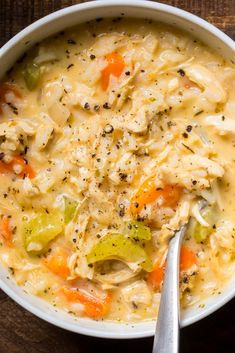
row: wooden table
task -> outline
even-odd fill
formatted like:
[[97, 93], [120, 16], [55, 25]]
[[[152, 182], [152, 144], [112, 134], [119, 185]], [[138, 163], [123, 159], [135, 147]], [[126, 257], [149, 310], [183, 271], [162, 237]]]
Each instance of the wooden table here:
[[[92, 338], [71, 333], [55, 327], [37, 318], [23, 309], [0, 291], [0, 353], [86, 353], [109, 352], [116, 353], [125, 352], [146, 353], [151, 352], [152, 344], [152, 339], [117, 341]], [[231, 353], [235, 351], [235, 299], [214, 314], [200, 322], [189, 327], [181, 330], [181, 353]], [[2, 45], [24, 27], [47, 14], [64, 7], [84, 1], [64, 0], [0, 0], [0, 45]], [[170, 0], [160, 2], [174, 5], [203, 17], [224, 31], [235, 40], [235, 0]]]

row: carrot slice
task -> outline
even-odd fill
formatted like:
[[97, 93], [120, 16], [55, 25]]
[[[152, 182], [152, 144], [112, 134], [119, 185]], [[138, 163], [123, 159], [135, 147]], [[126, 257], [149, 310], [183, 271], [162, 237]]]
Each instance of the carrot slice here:
[[148, 279], [147, 280], [148, 282], [154, 290], [159, 290], [163, 281], [164, 277], [164, 272], [166, 264], [164, 261], [163, 265], [161, 265], [158, 263], [154, 266], [154, 270], [148, 275]]
[[[162, 266], [158, 263], [154, 266], [154, 270], [150, 273], [149, 272], [147, 280], [150, 286], [155, 290], [160, 290], [164, 277], [164, 273], [166, 265], [165, 261]], [[194, 265], [195, 265], [197, 261], [195, 253], [192, 250], [185, 246], [182, 246], [181, 250], [180, 259], [180, 269], [181, 271], [185, 271], [189, 269]]]
[[69, 302], [78, 302], [84, 305], [84, 311], [86, 315], [92, 318], [99, 318], [105, 316], [108, 312], [111, 300], [111, 294], [107, 292], [104, 298], [105, 299], [98, 298], [84, 293], [78, 289], [72, 289], [67, 287], [63, 287], [59, 290], [65, 297]]
[[22, 172], [18, 174], [17, 175], [20, 177], [28, 176], [30, 179], [34, 178], [36, 174], [35, 173], [33, 169], [23, 157], [19, 156], [14, 156], [11, 162], [10, 163], [6, 163], [2, 161], [0, 161], [0, 174], [12, 173], [17, 174], [14, 171], [14, 167], [17, 165], [21, 166], [22, 170]]
[[162, 198], [162, 204], [167, 207], [172, 207], [172, 208], [176, 206], [182, 194], [182, 188], [178, 186], [174, 185], [167, 185], [162, 188], [158, 188], [155, 181], [154, 177], [149, 177], [151, 178], [146, 179], [133, 197], [131, 201], [131, 207], [130, 205], [131, 213], [134, 215], [138, 214], [142, 210], [146, 204], [149, 204]]
[[164, 204], [166, 207], [170, 207], [174, 208], [178, 204], [179, 200], [182, 195], [182, 187], [174, 185], [166, 185], [162, 190], [162, 195], [164, 202]]
[[8, 216], [4, 215], [1, 221], [1, 234], [4, 240], [4, 241], [8, 246], [12, 245], [12, 233], [10, 225], [10, 218]]
[[19, 99], [20, 97], [21, 99], [22, 95], [17, 86], [13, 84], [8, 83], [4, 83], [0, 85], [0, 114], [2, 111], [2, 104], [6, 103], [6, 99], [5, 95], [9, 92], [13, 92]]
[[66, 280], [69, 275], [70, 275], [70, 271], [67, 264], [68, 254], [64, 249], [60, 248], [58, 248], [58, 249], [48, 256], [44, 261], [45, 266], [52, 272], [62, 278]]
[[192, 250], [185, 246], [182, 246], [181, 250], [180, 261], [180, 270], [183, 271], [190, 269], [191, 267], [197, 263], [197, 259], [195, 254]]
[[102, 71], [101, 80], [101, 85], [103, 90], [107, 90], [109, 84], [110, 76], [111, 75], [116, 76], [114, 77], [119, 77], [122, 73], [124, 69], [125, 65], [125, 63], [122, 56], [119, 54], [115, 52], [108, 54], [105, 58], [108, 64], [107, 65]]

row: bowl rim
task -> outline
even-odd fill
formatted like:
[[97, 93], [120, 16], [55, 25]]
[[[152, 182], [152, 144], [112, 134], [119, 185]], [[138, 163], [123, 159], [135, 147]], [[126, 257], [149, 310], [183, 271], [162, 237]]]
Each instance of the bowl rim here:
[[[59, 10], [41, 18], [25, 28], [13, 37], [5, 44], [0, 49], [0, 58], [17, 43], [25, 39], [30, 34], [47, 24], [66, 15], [84, 10], [93, 10], [97, 8], [101, 8], [127, 6], [130, 8], [145, 8], [155, 10], [173, 15], [179, 18], [185, 19], [201, 28], [216, 37], [235, 52], [235, 41], [213, 25], [201, 18], [184, 10], [168, 5], [156, 2], [143, 0], [134, 0], [130, 2], [129, 0], [99, 0], [90, 2], [76, 4]], [[78, 323], [66, 323], [52, 317], [49, 313], [45, 313], [39, 308], [30, 303], [19, 294], [18, 294], [0, 278], [0, 288], [11, 298], [25, 309], [42, 319], [56, 326], [73, 332], [95, 337], [119, 339], [125, 339], [149, 337], [154, 335], [154, 331], [151, 329], [140, 332], [123, 333], [119, 332], [102, 332], [94, 329], [83, 327]], [[218, 301], [214, 303], [208, 308], [200, 313], [187, 318], [181, 321], [181, 327], [184, 327], [200, 320], [214, 312], [220, 308], [233, 298], [235, 297], [235, 287], [231, 287], [229, 290], [225, 291]], [[141, 323], [136, 324], [141, 326]], [[122, 323], [117, 325], [123, 325]]]

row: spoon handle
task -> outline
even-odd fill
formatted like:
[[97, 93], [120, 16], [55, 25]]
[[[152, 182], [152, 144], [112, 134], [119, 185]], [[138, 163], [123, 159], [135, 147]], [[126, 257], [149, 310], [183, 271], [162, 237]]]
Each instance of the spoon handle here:
[[158, 316], [156, 329], [153, 348], [153, 353], [178, 353], [179, 349], [179, 315], [180, 311], [179, 296], [179, 257], [181, 245], [181, 241], [186, 231], [186, 226], [182, 226], [180, 230], [176, 232], [174, 238], [171, 239], [169, 246], [163, 286], [161, 294], [161, 299]]

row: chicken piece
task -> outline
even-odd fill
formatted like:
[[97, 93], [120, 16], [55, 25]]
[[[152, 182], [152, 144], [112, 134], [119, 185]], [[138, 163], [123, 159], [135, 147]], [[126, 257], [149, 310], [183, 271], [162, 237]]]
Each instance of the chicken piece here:
[[36, 136], [35, 141], [34, 147], [39, 151], [41, 151], [46, 148], [53, 134], [54, 129], [52, 124], [46, 124], [48, 125], [43, 124], [38, 127]]
[[134, 282], [129, 285], [122, 288], [121, 293], [125, 302], [129, 303], [142, 304], [143, 304], [147, 306], [151, 305], [152, 300], [152, 296], [149, 288], [144, 280], [139, 280], [135, 282]]
[[77, 83], [75, 88], [73, 92], [69, 93], [64, 100], [64, 102], [68, 103], [70, 105], [74, 106], [78, 106], [84, 110], [85, 111], [91, 114], [96, 114], [96, 110], [97, 104], [94, 98], [95, 92], [95, 90], [82, 83]]
[[15, 152], [23, 152], [25, 148], [28, 144], [28, 138], [29, 136], [33, 136], [35, 133], [36, 129], [34, 125], [25, 120], [18, 120], [14, 121], [10, 121], [0, 124], [0, 144], [1, 150], [8, 152], [10, 151]]
[[[72, 89], [72, 84], [68, 81], [67, 77], [61, 76], [58, 80], [48, 83], [43, 87], [42, 93], [40, 99], [42, 106], [46, 108], [50, 116], [57, 126], [61, 126], [65, 125], [70, 115], [70, 111], [66, 105], [66, 100], [65, 100], [66, 96]], [[63, 98], [65, 101], [61, 102]]]
[[171, 184], [179, 183], [185, 187], [189, 190], [199, 190], [204, 189], [210, 187], [213, 180], [224, 175], [224, 168], [218, 163], [206, 157], [203, 157], [197, 154], [192, 154], [190, 155], [186, 155], [181, 157], [177, 156], [173, 159], [166, 162], [159, 167], [159, 171], [161, 175], [162, 180], [164, 180]]
[[199, 85], [198, 86], [203, 88], [206, 96], [208, 100], [214, 103], [223, 103], [226, 101], [227, 97], [226, 93], [224, 89], [221, 84], [216, 77], [216, 75], [214, 74], [205, 67], [199, 64], [194, 64], [185, 68], [185, 70], [187, 77], [192, 81]]

